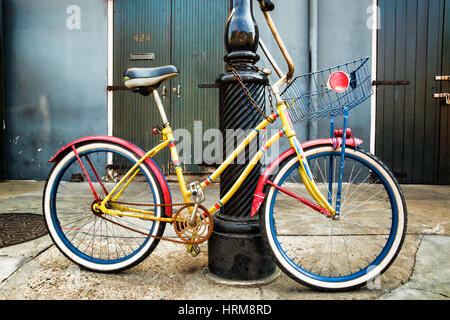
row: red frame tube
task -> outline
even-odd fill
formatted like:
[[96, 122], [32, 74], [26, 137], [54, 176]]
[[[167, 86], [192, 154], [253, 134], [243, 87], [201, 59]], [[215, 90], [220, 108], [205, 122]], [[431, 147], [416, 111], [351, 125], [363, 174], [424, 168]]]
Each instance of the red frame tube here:
[[291, 192], [275, 184], [271, 181], [267, 179], [266, 183], [271, 186], [276, 188], [277, 189], [281, 192], [293, 198], [306, 205], [314, 210], [330, 217], [332, 216], [330, 212], [327, 210], [299, 196], [298, 196]]

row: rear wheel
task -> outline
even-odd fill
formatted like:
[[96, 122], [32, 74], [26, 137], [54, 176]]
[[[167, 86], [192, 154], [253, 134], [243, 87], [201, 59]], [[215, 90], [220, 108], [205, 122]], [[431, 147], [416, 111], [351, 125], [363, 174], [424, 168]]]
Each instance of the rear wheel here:
[[[278, 266], [291, 277], [300, 283], [319, 290], [340, 291], [352, 289], [365, 285], [383, 273], [393, 261], [401, 248], [406, 230], [407, 213], [404, 198], [396, 180], [386, 167], [375, 157], [364, 152], [347, 149], [345, 154], [344, 179], [342, 187], [342, 201], [340, 219], [334, 220], [313, 210], [274, 187], [266, 188], [266, 198], [260, 223], [263, 235]], [[335, 207], [340, 157], [340, 150], [335, 151], [330, 145], [306, 149], [305, 154], [316, 182], [323, 195], [330, 198]], [[298, 171], [299, 162], [295, 153], [283, 162], [273, 180], [275, 184], [314, 203], [312, 198], [301, 181]]]
[[[60, 251], [72, 261], [88, 269], [103, 272], [120, 271], [131, 267], [137, 264], [147, 257], [155, 248], [159, 240], [153, 236], [162, 236], [165, 228], [165, 223], [129, 217], [124, 217], [101, 214], [94, 209], [95, 199], [89, 183], [75, 153], [71, 151], [56, 163], [48, 178], [44, 191], [43, 202], [44, 217], [50, 234], [54, 242]], [[100, 199], [103, 200], [125, 173], [141, 159], [133, 152], [117, 144], [105, 142], [93, 142], [76, 147], [79, 157]], [[163, 204], [163, 196], [157, 180], [151, 170], [144, 162], [138, 167], [139, 171], [120, 197], [118, 201], [130, 204], [133, 208], [150, 211], [154, 211], [156, 217], [164, 217], [164, 208], [152, 204]]]

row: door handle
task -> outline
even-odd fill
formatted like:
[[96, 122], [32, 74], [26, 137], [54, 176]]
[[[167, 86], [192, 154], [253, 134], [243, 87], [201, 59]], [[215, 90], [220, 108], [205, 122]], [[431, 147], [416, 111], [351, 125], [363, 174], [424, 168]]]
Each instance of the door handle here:
[[437, 81], [450, 81], [450, 76], [436, 76], [435, 79]]
[[164, 100], [166, 98], [167, 90], [166, 86], [163, 86], [162, 92], [162, 96]]
[[435, 99], [442, 99], [442, 98], [446, 99], [446, 104], [449, 105], [450, 105], [450, 93], [435, 93], [434, 96]]
[[173, 92], [176, 93], [177, 93], [177, 97], [180, 98], [181, 96], [181, 86], [179, 85], [178, 84], [177, 88], [173, 88]]

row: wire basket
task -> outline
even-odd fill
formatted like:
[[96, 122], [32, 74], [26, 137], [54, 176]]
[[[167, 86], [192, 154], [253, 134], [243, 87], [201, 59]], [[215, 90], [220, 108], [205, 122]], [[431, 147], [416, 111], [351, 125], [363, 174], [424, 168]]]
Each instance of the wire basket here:
[[[344, 114], [345, 107], [350, 110], [368, 99], [372, 94], [372, 90], [371, 75], [368, 64], [369, 57], [367, 57], [334, 67], [296, 77], [285, 89], [281, 95], [282, 99], [291, 107], [288, 109], [290, 117], [293, 123], [297, 122], [322, 119], [332, 116], [336, 117]], [[350, 81], [349, 87], [346, 91], [339, 93], [328, 88], [328, 81], [331, 75], [337, 71], [342, 71], [349, 75]]]

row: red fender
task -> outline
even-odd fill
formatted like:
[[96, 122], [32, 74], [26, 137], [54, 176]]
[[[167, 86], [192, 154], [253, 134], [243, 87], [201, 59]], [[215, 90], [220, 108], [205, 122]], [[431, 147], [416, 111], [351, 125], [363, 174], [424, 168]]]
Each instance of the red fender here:
[[[286, 151], [282, 154], [269, 165], [261, 176], [258, 182], [254, 195], [251, 212], [251, 217], [255, 216], [262, 204], [265, 198], [265, 194], [263, 193], [263, 189], [266, 183], [266, 182], [276, 169], [279, 167], [280, 163], [293, 154], [295, 154], [295, 149], [291, 148]], [[305, 142], [301, 144], [302, 149], [306, 150], [308, 148], [319, 146], [327, 145], [331, 145], [335, 147], [335, 149], [339, 148], [342, 143], [342, 137], [334, 138], [323, 139]], [[356, 148], [364, 142], [360, 139], [356, 138], [346, 138], [346, 146]]]
[[[61, 148], [48, 162], [56, 162], [64, 155], [71, 150], [71, 147], [85, 142], [98, 141], [110, 142], [118, 144], [124, 147], [129, 149], [135, 153], [140, 157], [144, 157], [145, 153], [144, 151], [135, 145], [125, 140], [116, 137], [108, 136], [89, 136], [76, 140]], [[165, 204], [170, 204], [172, 203], [170, 191], [169, 187], [165, 178], [162, 172], [155, 162], [152, 159], [148, 158], [145, 161], [155, 175], [156, 178], [161, 187]], [[172, 216], [172, 207], [168, 205], [165, 209], [165, 214], [170, 217]]]

